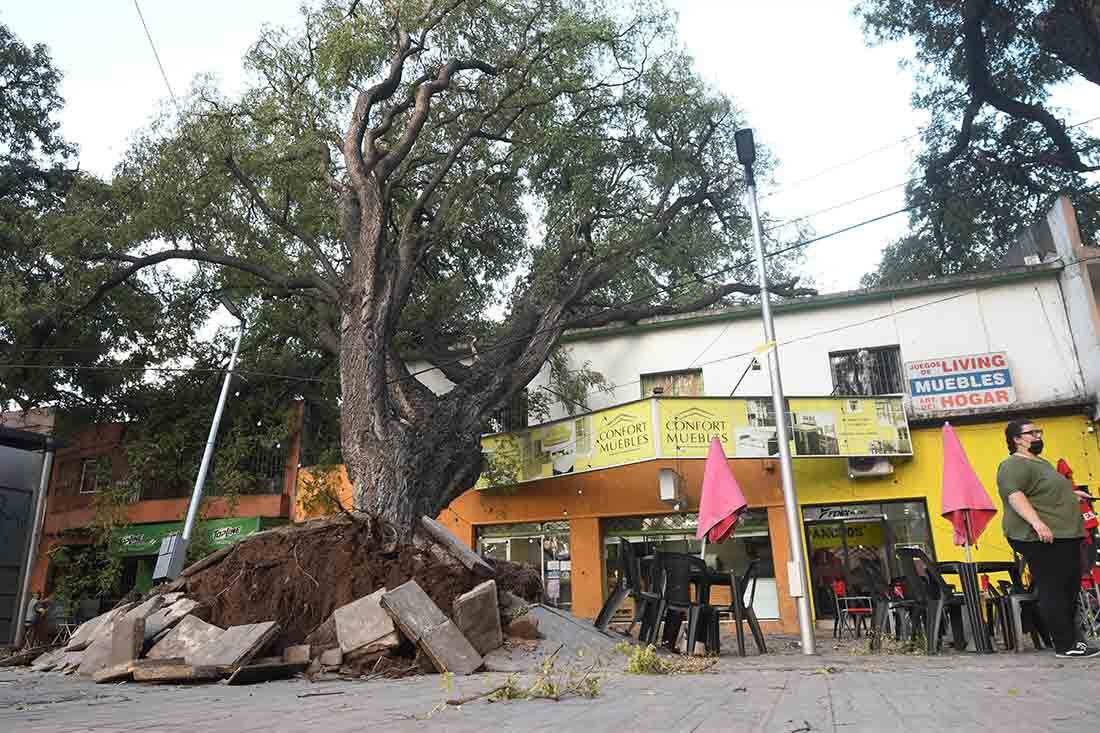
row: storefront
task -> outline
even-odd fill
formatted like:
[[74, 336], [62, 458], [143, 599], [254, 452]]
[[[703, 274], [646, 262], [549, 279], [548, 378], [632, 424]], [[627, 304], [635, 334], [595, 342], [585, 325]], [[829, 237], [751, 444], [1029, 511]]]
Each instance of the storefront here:
[[874, 563], [885, 578], [894, 578], [900, 574], [897, 567], [896, 550], [900, 547], [918, 547], [935, 558], [926, 503], [924, 499], [868, 503], [804, 507], [802, 511], [811, 586], [819, 617], [832, 617], [835, 610], [832, 600], [834, 582], [843, 581], [851, 595], [864, 595], [870, 592], [862, 568], [866, 563]]
[[[123, 562], [121, 588], [123, 592], [133, 589], [143, 593], [152, 588], [153, 574], [161, 542], [164, 537], [182, 532], [183, 522], [166, 522], [168, 523], [136, 524], [118, 530], [115, 545]], [[197, 535], [193, 543], [203, 542], [213, 551], [234, 543], [248, 536], [285, 522], [283, 519], [266, 517], [234, 517], [200, 522], [197, 529], [204, 535]]]
[[478, 550], [485, 558], [503, 560], [529, 565], [538, 570], [542, 578], [544, 593], [544, 602], [557, 607], [568, 608], [572, 607], [570, 540], [569, 522], [554, 521], [541, 523], [522, 523], [507, 525], [491, 525], [478, 528]]

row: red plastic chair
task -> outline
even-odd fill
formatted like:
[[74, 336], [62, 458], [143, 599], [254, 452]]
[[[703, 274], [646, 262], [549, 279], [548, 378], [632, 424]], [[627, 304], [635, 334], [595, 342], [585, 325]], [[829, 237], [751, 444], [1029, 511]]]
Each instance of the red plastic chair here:
[[866, 628], [873, 611], [873, 602], [871, 596], [849, 596], [846, 583], [843, 579], [838, 579], [831, 583], [836, 603], [836, 620], [834, 626], [834, 638], [842, 637], [844, 629], [851, 628], [857, 638], [861, 637], [862, 630]]

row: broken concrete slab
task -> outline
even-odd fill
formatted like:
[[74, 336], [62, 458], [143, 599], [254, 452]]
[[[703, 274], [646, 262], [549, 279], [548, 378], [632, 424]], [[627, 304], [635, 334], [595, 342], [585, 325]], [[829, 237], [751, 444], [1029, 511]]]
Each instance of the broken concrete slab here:
[[536, 669], [551, 655], [561, 662], [584, 668], [595, 666], [600, 669], [619, 670], [625, 666], [627, 658], [616, 650], [616, 645], [622, 640], [601, 633], [594, 628], [591, 621], [578, 618], [562, 610], [536, 604], [531, 606], [527, 614], [538, 621], [539, 631], [543, 638], [542, 642], [531, 642], [530, 647], [518, 644], [497, 649], [485, 656], [486, 670], [498, 672], [528, 672]]
[[458, 675], [468, 675], [480, 668], [483, 663], [482, 657], [465, 637], [453, 621], [449, 620], [429, 630], [420, 640], [420, 647], [431, 660], [440, 673], [452, 673]]
[[150, 598], [128, 610], [123, 617], [125, 619], [145, 619], [162, 608], [165, 601], [163, 595], [158, 594], [150, 597]]
[[496, 582], [491, 579], [480, 584], [468, 592], [456, 598], [454, 602], [453, 617], [455, 623], [479, 654], [483, 655], [501, 646], [503, 639], [498, 602]]
[[133, 677], [135, 682], [174, 683], [178, 684], [213, 681], [221, 678], [221, 672], [218, 667], [210, 666], [196, 666], [180, 662], [176, 660], [157, 660], [158, 663], [138, 665], [133, 666]]
[[449, 553], [465, 567], [482, 578], [492, 578], [496, 577], [496, 571], [480, 556], [468, 547], [446, 527], [437, 521], [427, 516], [421, 516], [421, 524], [431, 538], [446, 548]]
[[81, 624], [65, 646], [65, 651], [70, 652], [82, 651], [88, 648], [103, 632], [107, 632], [115, 621], [132, 608], [134, 604], [124, 604]]
[[429, 630], [446, 622], [447, 618], [431, 599], [414, 580], [410, 580], [397, 588], [384, 594], [381, 599], [381, 605], [390, 615], [405, 636], [415, 643]]
[[228, 679], [226, 685], [243, 685], [282, 679], [287, 679], [303, 672], [309, 667], [309, 661], [304, 662], [292, 663], [281, 662], [262, 664], [252, 664], [239, 667]]
[[166, 605], [146, 618], [146, 626], [145, 637], [147, 642], [152, 640], [163, 631], [172, 627], [198, 607], [200, 603], [190, 599], [180, 599], [171, 604]]
[[112, 645], [110, 661], [110, 666], [115, 667], [131, 661], [140, 657], [144, 647], [145, 631], [145, 618], [123, 618], [114, 623], [112, 631]]
[[380, 605], [381, 598], [387, 591], [384, 587], [373, 593], [335, 610], [333, 614], [338, 642], [345, 655], [353, 654], [377, 641], [394, 633], [395, 629], [393, 619]]
[[255, 624], [241, 625], [228, 628], [218, 639], [205, 644], [188, 657], [188, 661], [197, 667], [210, 666], [225, 668], [234, 668], [246, 664], [265, 647], [269, 644], [280, 629], [274, 620]]
[[320, 657], [320, 662], [323, 667], [330, 668], [335, 668], [341, 666], [343, 659], [342, 651], [338, 648], [324, 650]]
[[56, 664], [52, 671], [62, 674], [70, 674], [77, 671], [85, 655], [85, 651], [78, 651], [74, 652], [66, 652], [61, 661]]
[[312, 647], [308, 644], [304, 644], [287, 647], [284, 652], [284, 659], [286, 663], [294, 664], [303, 662], [308, 664], [311, 660]]
[[161, 659], [177, 657], [188, 658], [205, 645], [220, 639], [225, 632], [222, 628], [208, 623], [194, 616], [188, 616], [183, 619], [160, 641], [156, 643], [146, 656], [151, 659]]
[[401, 645], [402, 639], [400, 632], [395, 630], [395, 631], [381, 638], [354, 651], [353, 653], [344, 655], [346, 660], [359, 660], [365, 657], [375, 656], [386, 653], [395, 649]]
[[45, 672], [54, 669], [62, 660], [66, 654], [65, 650], [61, 648], [40, 655], [34, 659], [31, 665], [31, 670], [39, 672]]
[[0, 667], [7, 667], [28, 666], [48, 650], [47, 646], [39, 646], [19, 652], [16, 652], [0, 660]]
[[80, 674], [84, 676], [92, 676], [96, 672], [112, 664], [113, 632], [115, 621], [120, 619], [131, 622], [138, 619], [144, 620], [147, 616], [158, 610], [163, 602], [163, 596], [157, 595], [138, 605], [129, 604], [115, 609], [119, 614], [108, 624], [104, 624], [96, 633], [95, 639], [87, 648], [79, 669]]

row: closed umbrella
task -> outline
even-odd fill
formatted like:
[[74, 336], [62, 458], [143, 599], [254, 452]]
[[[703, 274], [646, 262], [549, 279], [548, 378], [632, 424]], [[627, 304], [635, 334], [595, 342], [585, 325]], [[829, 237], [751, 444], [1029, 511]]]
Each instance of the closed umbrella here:
[[698, 519], [697, 539], [717, 543], [724, 541], [732, 534], [739, 518], [749, 507], [742, 491], [729, 467], [721, 442], [718, 438], [714, 438], [711, 443], [705, 464]]
[[997, 512], [992, 501], [970, 463], [956, 433], [950, 423], [945, 422], [943, 430], [943, 442], [942, 515], [951, 522], [954, 528], [954, 543], [965, 547], [967, 562], [971, 561], [970, 545], [975, 545], [978, 539]]
[[976, 651], [991, 653], [992, 649], [987, 636], [983, 633], [984, 627], [980, 609], [981, 599], [976, 568], [972, 565], [971, 548], [996, 514], [997, 510], [970, 463], [956, 433], [950, 424], [945, 422], [943, 430], [943, 474], [941, 504], [941, 514], [953, 524], [955, 544], [965, 546], [966, 562], [960, 575]]

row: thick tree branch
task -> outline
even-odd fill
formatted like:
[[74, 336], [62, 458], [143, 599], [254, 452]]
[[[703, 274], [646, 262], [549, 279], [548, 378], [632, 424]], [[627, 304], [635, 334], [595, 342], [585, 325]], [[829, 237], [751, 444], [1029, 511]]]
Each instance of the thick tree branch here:
[[114, 261], [127, 262], [128, 266], [120, 270], [99, 286], [88, 302], [78, 309], [78, 313], [86, 311], [94, 306], [112, 289], [124, 283], [129, 278], [145, 268], [173, 260], [186, 260], [210, 263], [230, 268], [253, 275], [273, 287], [287, 291], [313, 292], [334, 303], [339, 304], [339, 293], [334, 290], [331, 285], [314, 274], [299, 276], [287, 276], [260, 264], [232, 256], [198, 250], [171, 249], [144, 256], [110, 254], [87, 257], [89, 261]]
[[327, 274], [333, 292], [335, 293], [341, 280], [330, 260], [324, 253], [316, 239], [303, 230], [292, 223], [286, 213], [280, 214], [272, 209], [259, 190], [256, 184], [244, 172], [231, 154], [226, 154], [225, 163], [233, 178], [246, 190], [254, 204], [259, 208], [270, 222], [302, 242], [313, 254]]
[[[631, 305], [590, 315], [573, 318], [566, 321], [565, 327], [570, 329], [598, 327], [618, 322], [634, 323], [642, 319], [693, 312], [714, 305], [733, 293], [739, 293], [749, 295], [759, 295], [759, 286], [737, 283], [731, 283], [714, 288], [710, 293], [685, 303], [656, 305], [648, 304]], [[817, 294], [815, 290], [795, 287], [797, 279], [785, 282], [772, 284], [769, 290], [776, 295], [783, 297], [797, 297]]]

